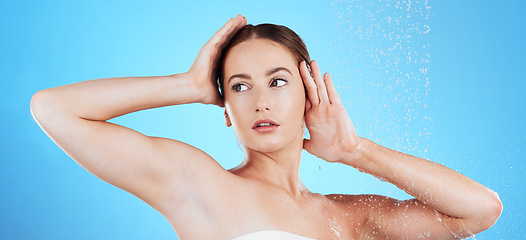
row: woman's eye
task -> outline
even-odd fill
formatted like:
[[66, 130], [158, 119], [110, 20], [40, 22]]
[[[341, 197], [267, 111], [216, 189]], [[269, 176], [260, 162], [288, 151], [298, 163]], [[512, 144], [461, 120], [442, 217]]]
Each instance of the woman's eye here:
[[232, 86], [232, 90], [236, 92], [240, 92], [244, 91], [248, 89], [248, 87], [243, 84], [236, 84]]
[[274, 79], [271, 84], [272, 87], [279, 87], [284, 85], [289, 81], [282, 79]]

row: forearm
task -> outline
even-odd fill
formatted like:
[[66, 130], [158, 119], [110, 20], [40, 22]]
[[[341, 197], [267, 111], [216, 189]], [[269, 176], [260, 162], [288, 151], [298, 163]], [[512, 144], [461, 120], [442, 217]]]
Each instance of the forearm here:
[[494, 215], [492, 211], [496, 211], [500, 206], [500, 202], [495, 193], [482, 185], [457, 172], [438, 164], [416, 157], [402, 153], [386, 148], [366, 139], [362, 139], [352, 156], [345, 158], [342, 162], [368, 173], [392, 183], [409, 194], [438, 211], [449, 216], [464, 219], [480, 219], [485, 214]]
[[[193, 83], [192, 79], [185, 74], [175, 74], [177, 75], [154, 77], [131, 77], [90, 80], [44, 90], [40, 91], [33, 97], [32, 104], [32, 108], [47, 109], [52, 108], [53, 113], [62, 113], [74, 115], [83, 119], [103, 121], [129, 113], [141, 110], [179, 104], [191, 103], [199, 101], [199, 90]], [[35, 107], [35, 105], [44, 105], [46, 106]]]

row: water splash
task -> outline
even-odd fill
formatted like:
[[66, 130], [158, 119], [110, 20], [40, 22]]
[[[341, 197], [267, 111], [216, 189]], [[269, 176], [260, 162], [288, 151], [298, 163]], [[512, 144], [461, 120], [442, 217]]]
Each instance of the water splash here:
[[329, 219], [329, 227], [332, 234], [338, 238], [336, 239], [341, 239], [341, 237], [343, 230], [341, 226], [339, 225], [337, 220], [335, 219], [337, 218], [332, 218], [334, 219]]
[[382, 144], [406, 152], [423, 156], [428, 150], [427, 143], [420, 147], [419, 143], [428, 138], [433, 119], [429, 113], [430, 102], [427, 95], [431, 92], [429, 75], [431, 56], [429, 52], [433, 33], [428, 19], [433, 15], [427, 1], [395, 0], [335, 0], [331, 4], [336, 22], [334, 29], [339, 37], [333, 44], [333, 67], [338, 74], [335, 74], [338, 90], [344, 101], [359, 134], [370, 139], [375, 139]]

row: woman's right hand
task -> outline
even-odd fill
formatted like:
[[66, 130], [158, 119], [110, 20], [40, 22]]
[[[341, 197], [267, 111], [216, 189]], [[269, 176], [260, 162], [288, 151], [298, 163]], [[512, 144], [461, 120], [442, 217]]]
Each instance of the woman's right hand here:
[[201, 103], [208, 104], [213, 104], [222, 107], [224, 106], [223, 100], [218, 90], [217, 83], [217, 66], [220, 55], [224, 46], [239, 29], [246, 25], [247, 21], [245, 17], [238, 15], [233, 19], [230, 19], [221, 29], [214, 34], [211, 38], [200, 50], [198, 55], [187, 73], [191, 79], [195, 82], [200, 94], [202, 94], [201, 98]]

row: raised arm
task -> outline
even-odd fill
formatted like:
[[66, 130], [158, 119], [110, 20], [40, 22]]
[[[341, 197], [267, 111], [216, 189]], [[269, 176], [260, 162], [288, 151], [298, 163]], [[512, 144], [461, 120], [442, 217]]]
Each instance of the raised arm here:
[[[487, 229], [493, 225], [500, 215], [502, 209], [502, 205], [496, 193], [480, 184], [457, 172], [438, 164], [416, 157], [402, 153], [383, 147], [363, 138], [352, 153], [340, 162], [391, 182], [417, 199], [401, 201], [386, 198], [375, 202], [377, 211], [371, 211], [368, 227], [369, 232], [379, 231], [391, 237], [400, 238], [406, 235], [410, 237], [426, 236], [434, 239], [465, 238]], [[394, 219], [400, 219], [397, 223]]]
[[363, 238], [414, 239], [418, 238], [435, 239], [451, 239], [468, 237], [491, 227], [499, 217], [502, 210], [502, 205], [496, 193], [457, 172], [435, 163], [389, 149], [357, 136], [351, 121], [340, 100], [329, 75], [321, 76], [317, 63], [313, 61], [311, 65], [314, 77], [311, 78], [304, 62], [299, 65], [308, 94], [305, 120], [311, 137], [310, 141], [305, 139], [304, 148], [311, 153], [327, 161], [343, 163], [392, 183], [416, 198], [410, 200], [400, 201], [380, 196], [364, 196], [361, 202], [370, 210], [361, 232]]
[[128, 128], [106, 121], [115, 117], [141, 110], [179, 104], [196, 103], [223, 105], [215, 83], [215, 63], [223, 45], [233, 33], [246, 24], [246, 19], [239, 16], [231, 20], [222, 28], [204, 45], [189, 71], [185, 73], [158, 77], [139, 77], [100, 79], [81, 82], [39, 91], [31, 99], [31, 112], [38, 123], [50, 138], [72, 158], [84, 168], [103, 180], [137, 196], [160, 211], [168, 188], [181, 191], [184, 186], [198, 184], [195, 179], [202, 175], [226, 172], [207, 154], [189, 145], [170, 139], [146, 136]]

